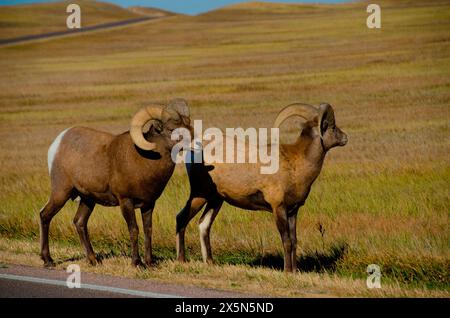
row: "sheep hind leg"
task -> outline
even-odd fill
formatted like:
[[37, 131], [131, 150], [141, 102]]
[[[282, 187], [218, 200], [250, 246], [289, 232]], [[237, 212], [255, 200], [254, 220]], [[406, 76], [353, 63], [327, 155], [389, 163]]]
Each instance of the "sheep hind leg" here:
[[80, 202], [78, 209], [74, 218], [73, 222], [76, 228], [80, 238], [80, 240], [85, 250], [87, 259], [91, 265], [95, 265], [98, 263], [102, 263], [100, 259], [96, 257], [96, 255], [93, 250], [92, 246], [90, 242], [88, 230], [87, 226], [88, 220], [93, 210], [95, 203], [91, 202], [87, 202], [82, 199]]
[[185, 253], [185, 230], [188, 224], [193, 217], [202, 209], [206, 202], [206, 198], [196, 197], [190, 197], [185, 206], [179, 213], [176, 218], [176, 223], [177, 223], [176, 227], [177, 239], [176, 246], [177, 256], [177, 260], [181, 262], [186, 262]]
[[210, 230], [213, 223], [222, 205], [223, 201], [219, 200], [220, 201], [215, 201], [208, 202], [204, 212], [199, 221], [199, 229], [201, 248], [202, 256], [204, 263], [213, 263], [212, 253], [211, 249], [210, 238]]
[[49, 231], [50, 223], [53, 218], [61, 209], [70, 197], [70, 190], [65, 192], [55, 193], [53, 191], [49, 200], [46, 204], [40, 211], [40, 254], [41, 258], [44, 262], [44, 267], [53, 267], [55, 264], [50, 254], [49, 245]]

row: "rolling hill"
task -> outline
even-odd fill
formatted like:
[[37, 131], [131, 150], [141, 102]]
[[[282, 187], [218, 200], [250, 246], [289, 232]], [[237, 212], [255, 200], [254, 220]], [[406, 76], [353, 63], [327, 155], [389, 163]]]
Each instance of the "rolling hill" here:
[[[11, 6], [0, 6], [0, 39], [7, 39], [21, 36], [30, 35], [67, 30], [66, 23], [67, 16], [66, 9], [67, 5], [74, 1], [63, 1], [61, 2]], [[109, 3], [84, 0], [75, 2], [81, 7], [81, 20], [82, 26], [87, 26], [141, 17], [141, 15], [130, 11]]]
[[165, 10], [155, 8], [138, 6], [133, 6], [126, 9], [130, 10], [130, 11], [141, 15], [158, 18], [162, 17], [166, 17], [175, 15], [175, 13]]

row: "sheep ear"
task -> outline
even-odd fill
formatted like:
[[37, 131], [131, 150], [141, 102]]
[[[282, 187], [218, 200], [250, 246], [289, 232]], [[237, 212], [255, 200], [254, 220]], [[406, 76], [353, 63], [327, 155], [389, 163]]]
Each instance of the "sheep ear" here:
[[323, 137], [323, 135], [328, 128], [331, 128], [335, 126], [335, 122], [334, 111], [331, 105], [330, 104], [322, 103], [319, 107], [319, 128], [321, 137]]
[[172, 100], [171, 100], [167, 106], [165, 108], [166, 110], [171, 111], [171, 110], [175, 111], [180, 115], [185, 117], [189, 117], [190, 116], [189, 107], [186, 100], [181, 98], [176, 98]]

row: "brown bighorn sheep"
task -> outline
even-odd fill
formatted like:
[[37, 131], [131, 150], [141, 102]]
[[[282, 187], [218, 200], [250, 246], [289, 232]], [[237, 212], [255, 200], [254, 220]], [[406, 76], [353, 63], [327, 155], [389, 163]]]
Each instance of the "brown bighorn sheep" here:
[[[130, 235], [132, 250], [132, 265], [142, 265], [138, 250], [138, 230], [134, 208], [140, 208], [142, 216], [145, 241], [145, 263], [150, 266], [152, 259], [151, 241], [152, 227], [152, 213], [155, 202], [160, 196], [174, 170], [175, 165], [171, 157], [171, 150], [176, 141], [171, 141], [171, 134], [174, 129], [182, 127], [192, 131], [187, 103], [181, 99], [175, 99], [166, 106], [149, 106], [138, 111], [132, 119], [130, 131], [117, 135], [82, 127], [73, 127], [61, 133], [49, 148], [48, 160], [51, 183], [51, 195], [47, 203], [40, 212], [41, 257], [46, 267], [54, 264], [49, 251], [48, 235], [51, 220], [65, 204], [68, 199], [80, 198], [80, 203], [73, 221], [86, 252], [88, 261], [92, 264], [99, 262], [92, 248], [88, 234], [87, 223], [96, 203], [106, 206], [119, 206], [127, 224]], [[148, 132], [143, 133], [143, 128], [148, 122], [152, 123]]]
[[277, 173], [264, 175], [260, 174], [260, 164], [214, 163], [207, 165], [203, 163], [191, 164], [186, 165], [189, 177], [191, 190], [190, 196], [185, 206], [177, 216], [177, 257], [179, 261], [185, 261], [185, 246], [184, 239], [186, 227], [191, 219], [207, 204], [199, 223], [200, 238], [203, 261], [212, 263], [212, 256], [210, 242], [210, 228], [221, 207], [223, 201], [240, 208], [252, 210], [265, 210], [273, 213], [282, 241], [284, 249], [284, 271], [293, 271], [297, 269], [296, 256], [297, 239], [296, 234], [296, 218], [298, 210], [305, 202], [312, 184], [320, 173], [327, 151], [336, 146], [344, 146], [347, 142], [347, 135], [336, 126], [333, 108], [328, 104], [321, 104], [318, 108], [304, 104], [292, 104], [283, 109], [278, 115], [273, 126], [278, 128], [281, 123], [292, 116], [299, 116], [305, 120], [299, 137], [294, 144], [283, 144], [279, 146], [279, 168]]

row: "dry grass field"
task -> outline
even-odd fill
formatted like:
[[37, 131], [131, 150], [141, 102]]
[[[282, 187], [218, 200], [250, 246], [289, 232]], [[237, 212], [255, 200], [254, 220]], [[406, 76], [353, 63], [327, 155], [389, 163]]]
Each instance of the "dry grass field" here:
[[174, 15], [175, 13], [160, 9], [138, 6], [133, 6], [128, 8], [129, 11], [136, 13], [140, 15], [152, 17], [157, 18], [166, 17]]
[[[382, 9], [382, 28], [378, 30], [366, 28], [366, 2], [337, 5], [294, 5], [249, 3], [228, 7], [198, 16], [179, 16], [111, 31], [0, 48], [0, 261], [40, 265], [38, 214], [50, 194], [46, 158], [49, 145], [59, 132], [70, 126], [81, 125], [117, 133], [127, 130], [131, 115], [142, 106], [154, 102], [165, 102], [174, 97], [184, 97], [190, 102], [192, 118], [204, 120], [204, 127], [270, 127], [278, 111], [290, 102], [301, 101], [317, 104], [325, 100], [335, 107], [337, 123], [349, 136], [348, 146], [331, 151], [305, 205], [300, 211], [298, 222], [300, 273], [285, 276], [280, 270], [282, 246], [272, 217], [269, 213], [243, 211], [227, 205], [223, 207], [212, 229], [212, 246], [217, 265], [208, 267], [201, 263], [196, 221], [187, 228], [186, 242], [191, 263], [175, 263], [175, 216], [183, 206], [189, 194], [184, 168], [179, 166], [157, 205], [154, 215], [154, 243], [158, 264], [153, 270], [137, 270], [128, 265], [129, 244], [127, 228], [118, 208], [96, 207], [89, 223], [90, 234], [95, 250], [105, 257], [104, 265], [92, 268], [86, 264], [72, 220], [76, 209], [76, 202], [69, 202], [52, 222], [50, 246], [60, 267], [77, 260], [85, 270], [244, 291], [261, 292], [279, 296], [336, 296], [399, 297], [430, 296], [449, 297], [449, 290], [450, 126], [450, 1], [378, 1]], [[379, 264], [382, 271], [382, 289], [369, 291], [365, 284], [367, 264]], [[297, 135], [296, 123], [293, 119], [282, 131], [282, 140], [292, 142]], [[0, 14], [0, 26], [5, 25], [6, 18]], [[320, 224], [325, 230], [322, 236], [318, 229]]]
[[[65, 13], [68, 5], [74, 1], [61, 1], [54, 3], [48, 3], [29, 5], [0, 6], [0, 39], [7, 39], [22, 36], [39, 34], [43, 33], [67, 30], [66, 23], [67, 14]], [[82, 27], [111, 22], [125, 20], [140, 17], [140, 14], [127, 10], [115, 5], [103, 2], [96, 2], [88, 0], [80, 0], [75, 2], [82, 8]]]

